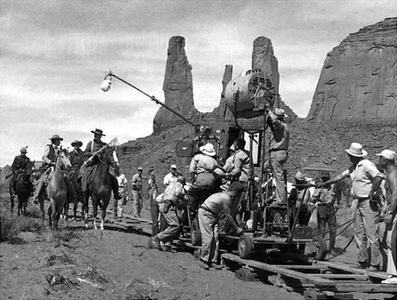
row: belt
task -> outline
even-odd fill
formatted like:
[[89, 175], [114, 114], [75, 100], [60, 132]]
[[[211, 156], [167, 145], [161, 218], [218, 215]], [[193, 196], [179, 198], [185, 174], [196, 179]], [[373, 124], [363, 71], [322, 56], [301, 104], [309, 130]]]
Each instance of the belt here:
[[210, 209], [206, 206], [204, 205], [202, 205], [198, 208], [201, 209], [202, 209], [210, 213], [215, 216], [219, 215], [215, 213]]
[[354, 197], [354, 199], [356, 199], [360, 201], [362, 200], [366, 200], [370, 198], [368, 197]]
[[283, 151], [289, 152], [288, 151], [288, 149], [270, 149], [269, 152]]

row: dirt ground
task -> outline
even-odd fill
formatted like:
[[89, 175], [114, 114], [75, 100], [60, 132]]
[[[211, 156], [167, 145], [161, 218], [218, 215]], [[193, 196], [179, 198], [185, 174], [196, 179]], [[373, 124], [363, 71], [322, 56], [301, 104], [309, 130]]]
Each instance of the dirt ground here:
[[[59, 232], [53, 232], [46, 228], [43, 232], [23, 232], [16, 243], [0, 242], [0, 299], [172, 299], [302, 299], [302, 295], [260, 282], [245, 282], [236, 278], [233, 272], [225, 270], [214, 270], [206, 271], [201, 269], [191, 253], [185, 252], [172, 253], [146, 249], [148, 237], [129, 232], [111, 223], [107, 223], [103, 232], [92, 229], [85, 229], [82, 222], [70, 223], [67, 229], [65, 223], [61, 224]], [[8, 200], [3, 196], [1, 200], [3, 211], [8, 208]], [[51, 280], [62, 283], [50, 285]], [[54, 279], [53, 275], [61, 275]]]

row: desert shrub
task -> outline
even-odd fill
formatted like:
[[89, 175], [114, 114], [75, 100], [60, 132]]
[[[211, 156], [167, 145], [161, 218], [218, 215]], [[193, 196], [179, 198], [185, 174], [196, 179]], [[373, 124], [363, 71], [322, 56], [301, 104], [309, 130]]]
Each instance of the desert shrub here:
[[1, 242], [5, 241], [9, 241], [11, 242], [17, 240], [17, 235], [21, 232], [40, 232], [44, 229], [44, 225], [41, 220], [36, 219], [36, 218], [20, 216], [16, 217], [13, 217], [5, 213], [0, 216], [0, 232], [1, 230], [0, 240]]

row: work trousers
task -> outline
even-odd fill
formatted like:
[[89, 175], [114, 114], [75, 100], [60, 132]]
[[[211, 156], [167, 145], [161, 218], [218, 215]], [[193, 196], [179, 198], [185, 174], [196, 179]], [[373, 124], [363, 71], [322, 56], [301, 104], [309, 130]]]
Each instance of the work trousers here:
[[159, 212], [164, 219], [166, 226], [165, 230], [164, 230], [157, 234], [157, 238], [164, 243], [171, 242], [179, 237], [180, 224], [179, 219], [176, 212], [172, 207], [171, 209], [169, 209], [167, 213], [163, 212]]
[[[328, 250], [332, 250], [335, 246], [336, 234], [336, 225], [337, 227], [336, 218], [336, 211], [333, 205], [334, 204], [326, 204], [324, 205], [318, 205], [318, 211], [317, 209], [318, 217], [318, 227], [320, 232], [325, 232], [326, 230], [331, 230], [329, 232], [330, 238], [329, 243]], [[328, 229], [327, 229], [327, 225], [328, 225]], [[323, 234], [324, 238], [325, 234]]]
[[123, 216], [124, 207], [126, 203], [126, 200], [127, 196], [125, 195], [123, 195], [122, 198], [117, 200], [118, 199], [114, 198], [113, 206], [114, 218], [122, 218]]
[[[386, 272], [393, 275], [397, 276], [397, 244], [396, 242], [397, 238], [397, 216], [394, 216], [394, 219], [392, 223], [387, 225], [387, 235], [386, 239], [387, 249], [387, 268]], [[393, 254], [393, 250], [394, 252], [394, 257]], [[394, 250], [393, 248], [392, 246], [394, 246]]]
[[270, 152], [270, 158], [266, 161], [264, 165], [264, 169], [268, 169], [270, 165], [272, 168], [274, 178], [276, 187], [276, 203], [285, 203], [286, 201], [285, 187], [284, 176], [284, 164], [286, 163], [288, 156], [288, 152], [284, 150], [275, 150]]
[[198, 216], [201, 234], [202, 244], [201, 260], [208, 263], [217, 263], [218, 257], [219, 242], [218, 235], [219, 228], [218, 225], [218, 218], [211, 213], [199, 207]]
[[136, 216], [140, 217], [141, 209], [142, 211], [143, 200], [141, 190], [132, 190], [132, 194], [134, 203], [134, 216]]
[[156, 236], [159, 233], [160, 229], [160, 222], [159, 217], [161, 220], [161, 215], [159, 211], [159, 206], [156, 200], [157, 195], [157, 191], [155, 190], [151, 191], [149, 191], [149, 199], [151, 215], [152, 223], [152, 236]]
[[[358, 263], [364, 263], [368, 262], [368, 258], [371, 257], [369, 262], [371, 266], [379, 267], [381, 260], [380, 250], [379, 225], [378, 227], [379, 219], [379, 213], [376, 207], [371, 207], [369, 199], [358, 200], [355, 216], [354, 231], [354, 235], [358, 252]], [[368, 254], [368, 250], [366, 240], [369, 244], [370, 252], [370, 256]]]

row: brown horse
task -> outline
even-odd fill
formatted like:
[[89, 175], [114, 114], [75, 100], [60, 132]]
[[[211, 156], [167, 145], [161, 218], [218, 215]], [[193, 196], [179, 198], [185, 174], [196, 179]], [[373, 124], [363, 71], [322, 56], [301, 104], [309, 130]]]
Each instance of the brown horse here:
[[19, 216], [22, 212], [22, 215], [26, 216], [26, 209], [28, 200], [33, 190], [33, 185], [31, 181], [31, 176], [33, 172], [33, 170], [34, 162], [29, 162], [25, 170], [21, 173], [17, 175], [15, 186], [15, 192], [17, 196], [18, 202], [18, 210], [17, 215]]
[[71, 167], [71, 164], [66, 150], [61, 150], [58, 155], [56, 161], [55, 170], [50, 176], [48, 184], [46, 190], [50, 200], [50, 205], [48, 209], [49, 220], [49, 224], [53, 229], [57, 230], [58, 226], [59, 219], [67, 201], [67, 196], [68, 190], [67, 185], [65, 179], [65, 172], [64, 170]]
[[[74, 191], [73, 204], [73, 219], [75, 222], [77, 218], [77, 214], [78, 202], [82, 203], [82, 220], [85, 212], [89, 213], [88, 212], [88, 207], [85, 207], [83, 199], [83, 194], [82, 190], [81, 183], [78, 179], [80, 171], [80, 168], [76, 167], [78, 168], [73, 168], [71, 172], [69, 174], [69, 178], [70, 182], [73, 187]], [[69, 203], [67, 203], [65, 209], [66, 213], [68, 211], [69, 207]]]
[[[112, 157], [113, 149], [114, 148], [110, 147], [105, 149], [102, 153], [95, 158], [96, 164], [89, 167], [92, 168], [91, 175], [91, 179], [87, 183], [87, 192], [85, 195], [84, 207], [88, 207], [88, 197], [91, 196], [92, 203], [93, 209], [93, 221], [94, 229], [98, 229], [96, 221], [98, 206], [101, 208], [101, 224], [100, 226], [101, 230], [104, 230], [104, 223], [106, 215], [106, 210], [109, 203], [110, 198], [112, 189], [112, 180], [111, 175], [109, 172], [110, 165], [113, 163], [113, 155]], [[86, 211], [85, 218], [85, 222], [87, 228], [88, 226], [87, 221], [88, 217], [88, 213]]]

